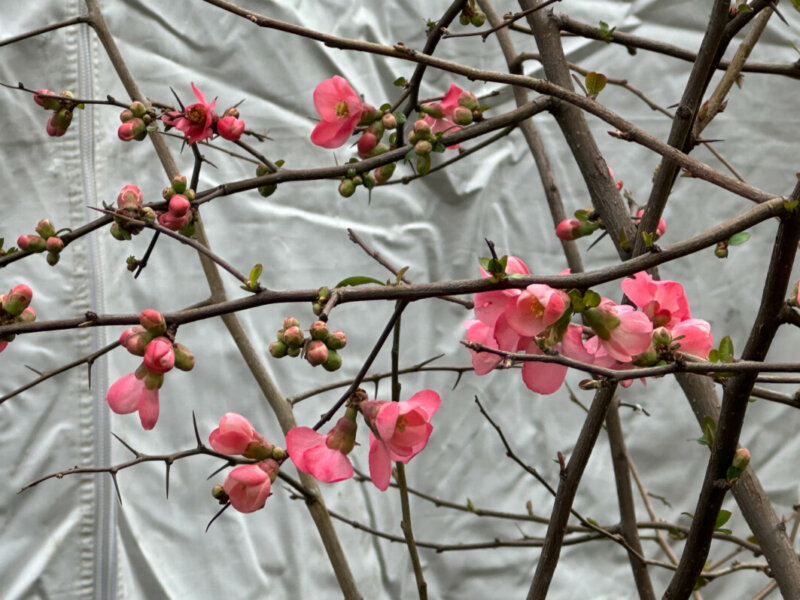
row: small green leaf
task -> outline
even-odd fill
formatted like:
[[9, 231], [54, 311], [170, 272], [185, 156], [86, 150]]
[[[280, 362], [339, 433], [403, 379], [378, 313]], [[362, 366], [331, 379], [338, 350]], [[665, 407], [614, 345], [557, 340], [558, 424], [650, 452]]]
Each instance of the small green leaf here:
[[653, 244], [653, 234], [649, 232], [644, 231], [643, 230], [642, 235], [645, 245], [646, 248], [651, 248]]
[[[393, 85], [398, 87], [402, 87], [406, 85], [407, 81], [406, 82], [406, 78], [401, 76], [394, 80]], [[435, 28], [435, 23], [434, 26]]]
[[471, 512], [475, 512], [475, 507], [473, 503], [469, 497], [466, 504], [467, 509]]
[[408, 163], [409, 162], [415, 158], [416, 154], [414, 151], [413, 146], [406, 154], [404, 157], [404, 163]]
[[252, 268], [250, 273], [249, 278], [251, 282], [257, 282], [259, 278], [263, 271], [263, 266], [259, 263]]
[[630, 244], [626, 236], [624, 229], [620, 228], [619, 237], [619, 245], [622, 249], [626, 250], [630, 250]]
[[366, 276], [354, 276], [345, 279], [336, 284], [336, 288], [342, 287], [353, 286], [357, 286], [369, 284], [385, 285], [385, 282], [380, 281], [374, 278]]
[[678, 541], [682, 540], [686, 538], [686, 534], [684, 532], [673, 527], [667, 527], [668, 534], [671, 539]]
[[584, 209], [580, 209], [575, 211], [574, 215], [576, 219], [582, 222], [586, 222], [589, 221], [590, 211]]
[[597, 527], [599, 527], [599, 523], [594, 519], [590, 517], [586, 518], [587, 522]]
[[742, 470], [732, 465], [727, 468], [726, 474], [726, 480], [732, 484], [742, 475]]
[[442, 143], [437, 141], [433, 146], [432, 151], [436, 153], [441, 153], [445, 152], [446, 148]]
[[713, 363], [719, 362], [719, 354], [718, 350], [714, 349], [712, 349], [709, 354], [708, 360]]
[[720, 510], [715, 523], [715, 531], [719, 531], [721, 527], [727, 523], [730, 519], [732, 515], [731, 511], [724, 510]]
[[275, 165], [280, 168], [281, 167], [285, 164], [285, 160], [281, 159], [275, 161]]
[[750, 239], [750, 233], [745, 231], [734, 234], [728, 241], [729, 246], [735, 246], [743, 244]]
[[701, 427], [703, 434], [697, 441], [699, 444], [708, 446], [710, 448], [713, 446], [715, 434], [716, 434], [716, 423], [710, 416], [706, 416], [703, 420]]
[[609, 28], [608, 24], [603, 21], [599, 21], [599, 34], [602, 40], [610, 44], [613, 40], [613, 33], [617, 27]]
[[796, 207], [800, 204], [800, 201], [794, 200], [795, 201], [790, 200], [786, 200], [783, 204], [784, 209], [788, 212], [793, 212]]
[[585, 86], [587, 91], [592, 98], [595, 98], [605, 87], [607, 83], [607, 78], [603, 73], [591, 72], [585, 76]]
[[390, 145], [394, 145], [396, 141], [397, 136], [397, 132], [392, 132], [389, 137], [389, 141]]
[[719, 352], [719, 357], [721, 362], [732, 362], [734, 350], [732, 341], [730, 336], [726, 336], [720, 341]]
[[405, 114], [400, 111], [396, 111], [398, 112], [392, 113], [394, 116], [398, 125], [401, 124], [405, 123], [407, 119]]
[[398, 286], [401, 282], [406, 273], [409, 269], [410, 268], [409, 266], [405, 266], [399, 270], [396, 276], [396, 283]]
[[708, 578], [702, 576], [698, 576], [698, 577], [693, 588], [693, 592], [699, 590], [704, 587], [709, 583], [709, 579], [706, 579]]
[[753, 10], [748, 4], [743, 2], [744, 3], [740, 3], [737, 7], [737, 12], [740, 13], [748, 13], [753, 11]]
[[574, 312], [579, 313], [583, 312], [587, 307], [585, 306], [584, 299], [585, 296], [581, 294], [580, 290], [574, 289], [568, 290], [568, 295], [571, 301], [571, 307]]
[[592, 290], [587, 290], [583, 297], [583, 301], [584, 305], [588, 308], [593, 308], [599, 306], [601, 300], [601, 296], [596, 292]]

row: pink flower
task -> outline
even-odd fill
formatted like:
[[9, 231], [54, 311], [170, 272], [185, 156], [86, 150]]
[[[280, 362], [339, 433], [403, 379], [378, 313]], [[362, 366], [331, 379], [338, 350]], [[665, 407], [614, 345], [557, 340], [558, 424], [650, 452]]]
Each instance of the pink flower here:
[[247, 419], [236, 413], [227, 413], [220, 418], [219, 427], [212, 431], [209, 437], [209, 442], [213, 449], [219, 452], [227, 454], [243, 454], [249, 444], [255, 440], [256, 431]]
[[0, 353], [7, 347], [8, 343], [7, 341], [0, 341]]
[[229, 498], [231, 505], [237, 510], [244, 513], [250, 513], [262, 508], [270, 494], [271, 483], [277, 475], [279, 464], [273, 458], [258, 463], [240, 466], [232, 470], [226, 477], [223, 487]]
[[[622, 180], [618, 180], [620, 181], [616, 181], [616, 186], [618, 190], [622, 189], [624, 184]], [[612, 179], [614, 179], [615, 178], [614, 171], [609, 167], [608, 171]]]
[[532, 284], [519, 294], [514, 302], [508, 302], [505, 311], [509, 324], [520, 336], [535, 336], [540, 334], [548, 327], [560, 319], [569, 305], [569, 297], [563, 292], [542, 284]]
[[245, 129], [245, 125], [244, 121], [233, 116], [227, 115], [229, 116], [223, 116], [217, 123], [217, 130], [220, 136], [231, 141], [237, 141], [243, 133]]
[[626, 305], [618, 305], [605, 297], [597, 307], [586, 310], [583, 314], [584, 321], [592, 328], [599, 338], [599, 342], [609, 355], [613, 358], [624, 363], [630, 362], [633, 357], [647, 350], [650, 346], [653, 326], [647, 316]]
[[187, 143], [192, 144], [213, 137], [212, 125], [214, 118], [213, 109], [217, 100], [207, 103], [203, 94], [192, 82], [191, 86], [198, 101], [197, 103], [187, 106], [182, 114], [177, 112], [166, 114], [161, 117], [164, 122], [182, 131], [187, 136]]
[[645, 271], [637, 273], [634, 277], [623, 280], [621, 286], [627, 297], [649, 317], [655, 327], [663, 326], [670, 329], [680, 322], [690, 318], [690, 311], [687, 297], [683, 288], [678, 282], [670, 281], [656, 281]]
[[429, 420], [440, 406], [441, 400], [438, 394], [431, 390], [424, 390], [415, 394], [405, 402], [370, 401], [362, 402], [360, 408], [371, 427], [369, 460], [370, 472], [373, 483], [382, 491], [388, 488], [391, 475], [391, 461], [407, 463], [426, 446], [433, 428]]
[[316, 145], [329, 149], [338, 148], [346, 142], [359, 122], [364, 109], [360, 98], [345, 79], [337, 75], [320, 83], [314, 91], [314, 105], [322, 120], [315, 127], [311, 135], [311, 141]]
[[290, 430], [286, 436], [287, 450], [292, 461], [298, 469], [313, 476], [320, 481], [326, 483], [332, 483], [350, 478], [353, 474], [353, 468], [347, 455], [355, 445], [355, 437], [356, 425], [355, 421], [347, 417], [342, 417], [327, 435], [320, 434], [308, 427], [296, 427]]
[[166, 373], [174, 367], [175, 357], [173, 346], [170, 340], [165, 337], [158, 337], [147, 343], [143, 360], [145, 365], [150, 371], [158, 373]]
[[[692, 318], [683, 321], [674, 326], [670, 332], [675, 343], [680, 345], [678, 349], [680, 352], [707, 359], [713, 346], [713, 338], [710, 331], [710, 327], [709, 323], [701, 319]], [[679, 337], [682, 339], [674, 340]]]
[[119, 209], [138, 209], [142, 207], [143, 200], [143, 196], [140, 190], [136, 185], [128, 184], [123, 187], [117, 197], [117, 204]]
[[[474, 295], [475, 314], [477, 318], [488, 326], [492, 327], [500, 315], [504, 312], [509, 301], [520, 295], [521, 291], [517, 289], [508, 289], [504, 290], [478, 293]], [[529, 270], [523, 261], [514, 256], [509, 256], [506, 265], [506, 273], [510, 274], [514, 273], [526, 275], [529, 274]], [[481, 267], [481, 274], [485, 278], [491, 275]]]
[[130, 373], [117, 380], [108, 391], [106, 400], [113, 412], [120, 414], [127, 414], [138, 411], [143, 428], [148, 431], [153, 428], [157, 422], [159, 411], [159, 398], [158, 389], [147, 389], [144, 380], [137, 378], [135, 373]]

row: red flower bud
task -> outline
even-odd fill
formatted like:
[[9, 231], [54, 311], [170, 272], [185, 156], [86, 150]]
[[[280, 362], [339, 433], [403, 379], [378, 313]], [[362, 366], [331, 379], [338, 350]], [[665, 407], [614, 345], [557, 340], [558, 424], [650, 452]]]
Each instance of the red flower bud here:
[[156, 336], [161, 335], [166, 332], [167, 327], [163, 316], [157, 311], [153, 309], [146, 309], [140, 313], [139, 320], [141, 325], [150, 333]]
[[217, 123], [217, 131], [222, 138], [232, 141], [237, 141], [243, 133], [245, 129], [245, 122], [233, 116], [223, 116]]

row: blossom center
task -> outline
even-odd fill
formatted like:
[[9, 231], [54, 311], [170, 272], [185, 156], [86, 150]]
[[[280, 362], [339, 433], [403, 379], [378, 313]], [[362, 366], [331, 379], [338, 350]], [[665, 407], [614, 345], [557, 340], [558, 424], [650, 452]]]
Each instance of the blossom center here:
[[343, 101], [339, 101], [335, 106], [335, 111], [338, 118], [344, 118], [349, 116], [349, 109], [347, 103]]
[[530, 307], [530, 311], [538, 318], [542, 318], [545, 312], [545, 307], [538, 299], [534, 297], [531, 302]]
[[408, 424], [408, 419], [404, 414], [398, 417], [396, 422], [395, 431], [400, 432], [404, 432]]
[[192, 125], [197, 126], [205, 125], [206, 117], [206, 112], [205, 108], [199, 105], [193, 105], [187, 109], [186, 117]]

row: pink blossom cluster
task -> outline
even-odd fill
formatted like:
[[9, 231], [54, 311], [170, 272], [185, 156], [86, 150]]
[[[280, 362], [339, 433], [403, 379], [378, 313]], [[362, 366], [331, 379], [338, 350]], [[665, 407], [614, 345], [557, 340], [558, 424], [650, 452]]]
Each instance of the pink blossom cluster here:
[[234, 107], [227, 109], [223, 114], [222, 118], [213, 110], [216, 105], [216, 100], [207, 103], [205, 96], [192, 81], [191, 86], [198, 102], [188, 106], [182, 111], [170, 111], [160, 116], [164, 123], [181, 131], [185, 134], [187, 143], [192, 144], [212, 138], [215, 133], [227, 140], [236, 141], [240, 138], [245, 129], [245, 123], [240, 119], [238, 110]]
[[431, 126], [431, 130], [435, 133], [450, 133], [472, 123], [476, 115], [480, 115], [480, 105], [475, 95], [470, 92], [463, 90], [453, 82], [440, 103], [430, 103], [423, 105], [421, 112], [424, 114], [425, 121]]
[[21, 250], [33, 253], [37, 253], [47, 251], [47, 262], [52, 266], [56, 265], [60, 258], [60, 252], [64, 249], [65, 245], [64, 241], [58, 236], [54, 226], [50, 220], [46, 219], [40, 220], [35, 229], [35, 234], [24, 234], [19, 236], [17, 240], [17, 245]]
[[59, 137], [65, 134], [73, 118], [73, 111], [77, 104], [72, 101], [73, 95], [70, 91], [65, 91], [60, 94], [61, 98], [45, 98], [40, 95], [56, 96], [56, 94], [50, 90], [46, 89], [38, 89], [33, 98], [35, 103], [44, 109], [53, 111], [46, 125], [46, 132], [53, 137]]
[[155, 310], [149, 309], [142, 311], [139, 317], [140, 325], [125, 330], [120, 337], [120, 344], [133, 355], [143, 357], [143, 361], [135, 371], [120, 378], [109, 388], [106, 399], [111, 410], [119, 414], [127, 414], [138, 411], [141, 423], [145, 430], [150, 430], [155, 426], [159, 413], [159, 389], [163, 384], [165, 373], [175, 368], [189, 372], [194, 366], [194, 358], [191, 352], [183, 345], [172, 341], [163, 316]]
[[349, 408], [346, 413], [326, 435], [320, 434], [308, 427], [296, 427], [289, 431], [286, 438], [288, 454], [297, 468], [326, 483], [347, 479], [353, 475], [353, 468], [347, 456], [355, 445], [357, 411], [361, 412], [370, 431], [369, 456], [370, 475], [375, 486], [382, 490], [388, 489], [391, 476], [391, 465], [392, 461], [407, 463], [426, 446], [433, 428], [431, 418], [440, 407], [441, 400], [438, 394], [431, 390], [423, 390], [402, 402], [374, 401], [363, 401]]
[[[30, 287], [24, 284], [19, 284], [10, 289], [7, 295], [0, 294], [0, 325], [6, 325], [14, 323], [27, 323], [35, 321], [36, 317], [36, 311], [29, 305], [32, 299], [33, 293]], [[0, 337], [0, 353], [7, 347], [8, 343], [14, 340], [16, 334], [8, 334]]]
[[[567, 293], [542, 284], [531, 284], [523, 290], [511, 289], [480, 293], [475, 296], [475, 320], [465, 321], [468, 341], [509, 352], [538, 355], [556, 353], [581, 362], [616, 369], [626, 369], [634, 365], [651, 365], [663, 359], [671, 359], [676, 351], [707, 359], [713, 343], [708, 323], [700, 319], [692, 319], [684, 290], [679, 283], [671, 281], [654, 281], [649, 274], [642, 272], [622, 282], [622, 288], [628, 297], [640, 310], [628, 305], [621, 305], [593, 293], [582, 296], [590, 301], [577, 306]], [[549, 394], [559, 389], [566, 375], [567, 367], [553, 362], [526, 361], [522, 368], [522, 377], [526, 386], [536, 393]], [[477, 375], [486, 375], [503, 360], [499, 355], [471, 350], [473, 366]], [[507, 257], [507, 274], [530, 274], [527, 266], [517, 257]], [[581, 314], [583, 326], [569, 322], [573, 314]], [[584, 325], [593, 333], [584, 337]], [[490, 275], [482, 268], [485, 277]]]

